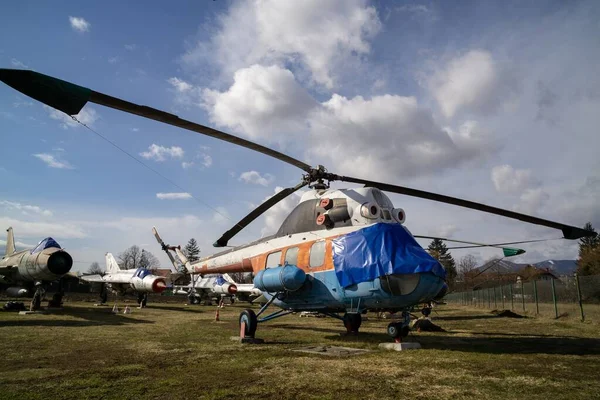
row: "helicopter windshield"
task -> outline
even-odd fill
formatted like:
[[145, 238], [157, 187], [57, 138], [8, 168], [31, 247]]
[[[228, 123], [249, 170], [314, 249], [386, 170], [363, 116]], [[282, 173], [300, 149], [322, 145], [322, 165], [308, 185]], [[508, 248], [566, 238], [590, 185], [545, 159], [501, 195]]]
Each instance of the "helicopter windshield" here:
[[61, 247], [53, 238], [49, 237], [48, 237], [44, 239], [35, 247], [35, 248], [31, 250], [31, 254], [37, 253], [42, 251], [48, 248], [56, 248], [61, 249]]

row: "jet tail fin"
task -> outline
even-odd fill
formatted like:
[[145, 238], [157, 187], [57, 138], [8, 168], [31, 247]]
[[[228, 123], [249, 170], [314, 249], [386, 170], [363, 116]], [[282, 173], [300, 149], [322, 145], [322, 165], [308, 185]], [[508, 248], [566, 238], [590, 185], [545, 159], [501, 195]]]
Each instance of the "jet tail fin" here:
[[119, 266], [112, 253], [106, 253], [105, 257], [106, 259], [106, 272], [109, 273], [115, 273], [120, 271], [121, 269]]
[[16, 251], [14, 239], [13, 228], [9, 227], [7, 230], [6, 248], [5, 253], [6, 256], [12, 255]]

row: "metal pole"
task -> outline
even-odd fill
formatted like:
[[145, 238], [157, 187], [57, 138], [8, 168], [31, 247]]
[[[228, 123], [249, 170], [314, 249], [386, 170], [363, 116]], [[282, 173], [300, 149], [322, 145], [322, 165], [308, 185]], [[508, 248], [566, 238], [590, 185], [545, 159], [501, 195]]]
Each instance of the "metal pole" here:
[[538, 301], [537, 284], [535, 279], [533, 282], [533, 288], [535, 301], [536, 307], [536, 315], [539, 315], [539, 305]]
[[578, 301], [580, 309], [581, 315], [581, 321], [583, 322], [585, 319], [582, 302], [581, 290], [579, 281], [579, 277], [577, 273], [575, 273], [576, 288], [577, 288]]
[[514, 308], [513, 288], [513, 285], [512, 282], [509, 286], [509, 291], [511, 302], [511, 310], [515, 309]]
[[521, 282], [521, 289], [522, 305], [523, 311], [525, 311], [525, 305], [524, 288], [524, 284], [522, 279]]
[[498, 309], [497, 308], [497, 302], [496, 287], [493, 287], [494, 299], [494, 308]]
[[551, 279], [551, 283], [553, 300], [555, 312], [555, 317], [557, 320], [558, 316], [558, 311], [557, 306], [556, 295], [554, 279]]
[[504, 294], [503, 286], [500, 286], [501, 297], [502, 301], [502, 307], [503, 311], [505, 309], [505, 305]]

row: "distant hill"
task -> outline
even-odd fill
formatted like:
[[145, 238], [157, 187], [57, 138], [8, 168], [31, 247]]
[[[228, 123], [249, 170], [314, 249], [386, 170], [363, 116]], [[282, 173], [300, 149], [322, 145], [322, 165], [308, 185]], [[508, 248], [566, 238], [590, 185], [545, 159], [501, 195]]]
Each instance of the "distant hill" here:
[[577, 268], [576, 260], [547, 260], [532, 264], [539, 268], [547, 268], [551, 271], [556, 275], [570, 275], [574, 274]]
[[[547, 268], [556, 275], [571, 275], [577, 270], [576, 260], [546, 260], [531, 264], [539, 268]], [[492, 271], [500, 273], [500, 274], [513, 273], [517, 272], [530, 263], [515, 263], [504, 260], [499, 261], [491, 261], [477, 268], [479, 270], [485, 269], [495, 262], [497, 264], [490, 267], [487, 271]]]

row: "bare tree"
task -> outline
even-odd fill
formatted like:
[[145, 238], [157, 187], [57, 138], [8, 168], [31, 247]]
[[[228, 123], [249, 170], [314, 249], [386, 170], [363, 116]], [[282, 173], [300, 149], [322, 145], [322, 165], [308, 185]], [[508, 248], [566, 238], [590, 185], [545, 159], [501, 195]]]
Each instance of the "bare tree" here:
[[103, 274], [104, 273], [104, 269], [100, 266], [98, 262], [92, 262], [87, 272], [88, 274], [92, 274], [94, 275], [99, 274]]
[[459, 273], [463, 276], [474, 270], [477, 266], [477, 260], [475, 256], [471, 254], [468, 254], [460, 259], [458, 266]]
[[122, 269], [134, 269], [142, 267], [142, 268], [151, 269], [159, 267], [160, 263], [154, 255], [148, 251], [141, 249], [136, 245], [130, 247], [118, 255], [119, 266], [120, 265]]
[[236, 283], [243, 284], [248, 283], [252, 283], [252, 274], [250, 273], [246, 273], [239, 272], [235, 273], [229, 273], [229, 275]]

